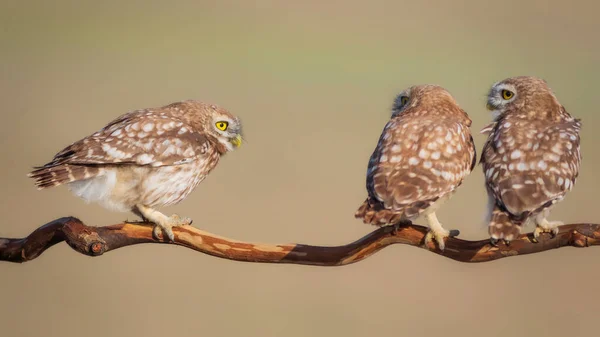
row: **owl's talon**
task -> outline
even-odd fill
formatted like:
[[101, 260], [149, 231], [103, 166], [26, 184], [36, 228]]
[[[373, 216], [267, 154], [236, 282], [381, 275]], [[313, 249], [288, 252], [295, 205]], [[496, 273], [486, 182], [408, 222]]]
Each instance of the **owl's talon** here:
[[449, 237], [450, 232], [446, 230], [445, 230], [438, 232], [434, 232], [433, 230], [429, 230], [425, 237], [425, 242], [426, 246], [428, 246], [433, 242], [431, 241], [436, 241], [438, 246], [441, 251], [445, 251], [445, 238]]
[[[425, 237], [425, 244], [428, 246], [434, 238], [438, 245], [438, 246], [441, 251], [444, 251], [445, 247], [445, 238], [450, 237], [450, 232], [444, 228], [437, 218], [435, 212], [433, 212], [429, 214], [428, 213], [427, 218], [430, 230], [428, 232]], [[454, 235], [457, 230], [453, 230]]]
[[510, 240], [503, 239], [503, 242], [507, 247], [510, 246], [511, 242]]
[[170, 218], [173, 223], [173, 226], [188, 226], [192, 225], [193, 221], [191, 218], [185, 217], [181, 217], [177, 215], [174, 215]]
[[454, 229], [449, 231], [449, 237], [455, 237], [460, 235], [460, 231], [456, 229]]
[[539, 242], [538, 238], [544, 233], [544, 230], [540, 227], [536, 227], [534, 230], [533, 234], [534, 238], [536, 241], [536, 243]]
[[160, 239], [160, 235], [163, 231], [165, 234], [169, 239], [169, 241], [174, 242], [174, 234], [171, 228], [167, 226], [163, 226], [155, 225], [153, 228], [153, 235], [156, 239]]
[[499, 239], [494, 238], [490, 238], [490, 244], [495, 247], [499, 246], [498, 245]]
[[166, 223], [157, 223], [153, 230], [153, 235], [157, 238], [161, 237], [159, 235], [162, 229], [171, 242], [174, 242], [175, 240], [174, 234], [172, 230], [173, 227], [178, 227], [192, 225], [190, 224], [194, 221], [190, 218], [184, 217], [179, 216], [175, 214], [167, 218]]
[[555, 222], [542, 221], [540, 225], [539, 223], [534, 230], [533, 233], [534, 240], [532, 241], [536, 243], [540, 241], [536, 240], [541, 236], [542, 233], [549, 233], [551, 238], [555, 238], [559, 231], [559, 228], [557, 228], [563, 224], [562, 222], [554, 221]]
[[398, 222], [394, 224], [392, 228], [392, 232], [391, 232], [393, 236], [397, 235], [400, 228], [403, 224], [402, 222]]

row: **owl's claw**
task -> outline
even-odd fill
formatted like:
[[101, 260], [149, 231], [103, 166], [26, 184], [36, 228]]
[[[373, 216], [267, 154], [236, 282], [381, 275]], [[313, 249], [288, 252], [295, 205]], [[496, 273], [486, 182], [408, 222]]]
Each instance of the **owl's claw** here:
[[537, 243], [539, 238], [542, 233], [549, 233], [551, 237], [552, 238], [556, 237], [559, 231], [558, 225], [559, 226], [563, 224], [560, 222], [547, 222], [545, 225], [547, 226], [538, 225], [533, 232], [533, 242]]
[[410, 225], [411, 223], [412, 222], [400, 221], [399, 222], [395, 222], [392, 226], [391, 224], [391, 234], [395, 236], [396, 235], [397, 235], [400, 228], [400, 227]]
[[503, 239], [492, 238], [494, 237], [490, 238], [490, 244], [495, 247], [498, 247], [498, 244], [501, 240], [507, 247], [511, 245], [511, 240]]
[[174, 234], [172, 230], [172, 227], [191, 225], [193, 221], [192, 219], [185, 217], [181, 217], [175, 214], [167, 218], [166, 222], [157, 222], [153, 229], [153, 234], [155, 238], [160, 238], [160, 233], [162, 229], [171, 242], [175, 242]]
[[437, 231], [429, 230], [425, 237], [425, 243], [428, 247], [434, 240], [437, 242], [438, 246], [441, 251], [444, 251], [445, 247], [445, 238], [450, 237], [451, 237], [450, 232], [444, 229], [445, 230]]
[[437, 243], [440, 250], [444, 252], [445, 246], [445, 238], [449, 237], [453, 237], [459, 235], [459, 230], [452, 230], [450, 231], [446, 230], [438, 220], [435, 212], [434, 212], [427, 215], [427, 217], [430, 229], [425, 237], [425, 245], [428, 246], [434, 238]]
[[539, 243], [539, 239], [538, 241], [539, 236], [543, 233], [543, 229], [541, 229], [538, 227], [536, 227], [533, 232], [532, 234], [531, 241], [534, 243]]
[[392, 232], [391, 232], [393, 236], [397, 235], [400, 225], [399, 223], [395, 223], [392, 227]]
[[536, 218], [536, 222], [537, 226], [533, 232], [533, 242], [538, 242], [537, 238], [538, 239], [542, 233], [549, 233], [552, 238], [556, 237], [559, 231], [558, 227], [564, 225], [564, 223], [557, 221], [549, 221], [546, 219], [549, 213], [548, 209], [543, 210]]

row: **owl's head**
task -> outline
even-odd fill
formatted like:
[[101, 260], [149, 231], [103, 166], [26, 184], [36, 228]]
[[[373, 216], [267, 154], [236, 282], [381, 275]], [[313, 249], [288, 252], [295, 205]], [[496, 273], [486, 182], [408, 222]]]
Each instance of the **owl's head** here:
[[232, 114], [227, 110], [215, 104], [210, 104], [195, 100], [188, 100], [180, 102], [174, 103], [169, 106], [176, 111], [182, 113], [182, 118], [186, 119], [194, 129], [207, 136], [211, 141], [216, 143], [221, 153], [233, 150], [241, 146], [243, 139], [241, 120]]
[[467, 115], [460, 107], [452, 95], [443, 87], [436, 85], [427, 84], [425, 85], [417, 85], [409, 87], [396, 96], [392, 109], [392, 118], [402, 114], [408, 113], [417, 115], [424, 114], [453, 114], [458, 113], [457, 116], [470, 122]]
[[548, 86], [546, 81], [542, 79], [530, 76], [519, 76], [505, 79], [499, 82], [494, 83], [488, 93], [486, 108], [491, 111], [496, 119], [505, 114], [513, 112], [524, 112], [523, 108], [527, 107], [527, 113], [532, 112], [546, 112], [555, 111], [559, 104], [556, 98]]
[[211, 104], [209, 108], [210, 112], [209, 116], [205, 120], [204, 128], [206, 133], [214, 138], [229, 151], [231, 151], [241, 146], [243, 138], [242, 137], [242, 127], [240, 119], [238, 117], [234, 116], [226, 110]]

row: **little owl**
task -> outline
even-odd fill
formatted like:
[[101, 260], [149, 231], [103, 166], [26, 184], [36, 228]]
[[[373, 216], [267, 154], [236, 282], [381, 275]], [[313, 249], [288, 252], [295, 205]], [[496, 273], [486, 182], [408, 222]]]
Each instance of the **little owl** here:
[[152, 233], [158, 237], [161, 228], [170, 240], [174, 240], [172, 226], [190, 225], [193, 220], [175, 215], [167, 216], [156, 210], [157, 207], [176, 204], [186, 198], [217, 164], [221, 156], [242, 144], [240, 120], [221, 107], [191, 100], [168, 104], [162, 107], [132, 111], [117, 118], [99, 131], [76, 142], [56, 154], [54, 160], [28, 174], [35, 180], [36, 186], [40, 189], [66, 184], [73, 193], [88, 202], [96, 202], [108, 209], [122, 212], [131, 211], [156, 225]]
[[434, 238], [441, 250], [445, 248], [445, 240], [450, 234], [438, 221], [436, 211], [443, 202], [448, 199], [473, 169], [476, 162], [476, 151], [470, 130], [471, 121], [466, 112], [462, 110], [448, 91], [441, 87], [433, 85], [421, 85], [408, 88], [398, 95], [393, 105], [391, 118], [384, 128], [377, 145], [369, 161], [366, 182], [368, 197], [355, 214], [355, 218], [362, 218], [364, 223], [381, 226], [388, 225], [398, 226], [401, 222], [412, 221], [421, 216], [426, 217], [430, 230], [424, 240], [428, 245]]
[[489, 232], [493, 245], [500, 239], [507, 243], [518, 237], [521, 231], [521, 226], [531, 219], [537, 224], [534, 233], [535, 241], [544, 232], [548, 232], [553, 236], [557, 235], [560, 222], [547, 220], [551, 206], [562, 200], [567, 192], [571, 190], [578, 176], [581, 161], [579, 136], [581, 121], [572, 117], [559, 102], [544, 80], [533, 77], [522, 76], [506, 79], [493, 85], [488, 95], [487, 108], [493, 112], [493, 122], [480, 132], [489, 134], [481, 156], [487, 191], [490, 199], [489, 222]]

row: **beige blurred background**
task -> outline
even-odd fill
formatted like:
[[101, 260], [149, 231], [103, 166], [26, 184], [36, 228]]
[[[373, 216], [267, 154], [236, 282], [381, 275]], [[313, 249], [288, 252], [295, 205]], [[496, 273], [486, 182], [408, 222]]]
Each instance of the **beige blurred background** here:
[[[554, 212], [552, 217], [569, 222], [600, 221], [596, 197], [600, 182], [594, 172], [600, 162], [597, 106], [600, 51], [598, 10], [592, 1], [328, 1], [127, 1], [3, 1], [0, 5], [0, 95], [3, 130], [1, 134], [1, 237], [21, 237], [50, 220], [70, 214], [96, 226], [115, 223], [135, 216], [109, 212], [76, 199], [64, 187], [38, 192], [26, 174], [32, 166], [44, 164], [59, 150], [125, 112], [191, 98], [218, 103], [242, 118], [248, 142], [238, 152], [228, 155], [192, 195], [180, 205], [163, 210], [193, 217], [197, 226], [217, 234], [248, 241], [334, 245], [351, 242], [373, 229], [352, 217], [365, 195], [364, 181], [367, 161], [387, 120], [394, 95], [412, 84], [435, 83], [448, 88], [472, 118], [474, 134], [491, 119], [484, 107], [488, 86], [506, 77], [527, 74], [545, 77], [569, 112], [583, 119], [583, 169], [576, 188]], [[335, 268], [230, 262], [174, 246], [146, 245], [124, 248], [98, 258], [83, 257], [62, 243], [26, 265], [0, 263], [0, 327], [2, 336], [544, 336], [590, 336], [596, 334], [600, 248], [564, 249], [481, 264], [461, 264], [410, 246], [392, 246], [358, 264]], [[462, 239], [484, 239], [488, 233], [482, 221], [486, 200], [479, 166], [439, 215], [446, 227], [460, 229]], [[477, 134], [475, 139], [480, 152], [484, 139]]]

